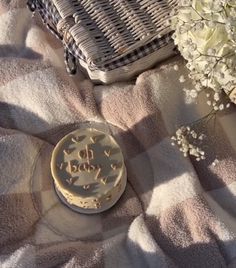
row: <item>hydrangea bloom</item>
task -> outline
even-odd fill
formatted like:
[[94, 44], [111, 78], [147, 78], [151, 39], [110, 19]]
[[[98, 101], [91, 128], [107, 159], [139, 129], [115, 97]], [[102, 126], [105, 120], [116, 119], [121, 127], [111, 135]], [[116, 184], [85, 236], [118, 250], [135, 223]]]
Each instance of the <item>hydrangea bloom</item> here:
[[174, 40], [183, 56], [188, 62], [187, 66], [190, 71], [190, 77], [196, 82], [196, 90], [195, 95], [209, 87], [212, 91], [207, 95], [213, 99], [208, 101], [208, 105], [213, 106], [216, 111], [229, 106], [222, 101], [223, 91], [236, 103], [236, 0], [181, 0], [176, 14], [171, 21], [172, 28], [176, 31], [173, 36]]

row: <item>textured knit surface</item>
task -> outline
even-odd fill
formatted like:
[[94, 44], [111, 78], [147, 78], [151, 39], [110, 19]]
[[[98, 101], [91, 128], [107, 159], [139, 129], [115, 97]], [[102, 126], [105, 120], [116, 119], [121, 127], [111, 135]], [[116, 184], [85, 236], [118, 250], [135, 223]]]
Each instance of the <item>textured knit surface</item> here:
[[[236, 155], [235, 128], [236, 110], [234, 106], [216, 120], [216, 124], [209, 124], [203, 129], [210, 139], [204, 149], [208, 158], [203, 162], [197, 163], [191, 159], [183, 157], [176, 147], [171, 146], [170, 137], [178, 126], [195, 120], [207, 113], [207, 108], [199, 103], [186, 105], [179, 81], [179, 75], [187, 73], [182, 59], [177, 57], [148, 72], [141, 74], [136, 81], [105, 86], [95, 86], [79, 74], [71, 79], [64, 70], [63, 53], [60, 43], [46, 31], [38, 19], [32, 20], [31, 14], [25, 7], [24, 1], [1, 0], [0, 7], [0, 164], [0, 268], [89, 267], [122, 267], [155, 267], [235, 267], [236, 263]], [[49, 168], [51, 153], [58, 140], [86, 120], [99, 120], [111, 125], [113, 134], [121, 146], [125, 157], [128, 175], [128, 183], [125, 193], [115, 207], [105, 213], [89, 216], [74, 213], [62, 205], [55, 194]], [[211, 163], [216, 157], [220, 161], [215, 167]], [[192, 87], [191, 82], [187, 81], [185, 87]], [[176, 63], [179, 67], [179, 71], [173, 70]]]

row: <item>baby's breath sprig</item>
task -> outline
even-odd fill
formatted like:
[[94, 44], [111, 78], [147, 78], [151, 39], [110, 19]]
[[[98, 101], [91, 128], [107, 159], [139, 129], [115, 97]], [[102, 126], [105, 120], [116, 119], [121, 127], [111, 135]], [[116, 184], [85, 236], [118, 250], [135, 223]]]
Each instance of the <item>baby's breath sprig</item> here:
[[189, 127], [191, 126], [182, 126], [176, 131], [175, 135], [171, 137], [172, 141], [171, 145], [178, 145], [180, 151], [183, 153], [184, 157], [186, 157], [189, 155], [195, 157], [196, 161], [199, 161], [205, 159], [205, 153], [201, 148], [197, 146], [195, 141], [197, 140], [201, 140], [205, 139], [203, 134], [198, 135], [194, 130]]
[[203, 133], [199, 133], [194, 129], [197, 128], [199, 129], [199, 125], [203, 126], [209, 122], [210, 120], [215, 119], [216, 113], [217, 112], [213, 109], [210, 113], [196, 121], [192, 123], [187, 126], [181, 126], [175, 133], [171, 138], [173, 146], [177, 145], [184, 156], [185, 157], [191, 156], [194, 157], [196, 161], [200, 161], [206, 159], [206, 155], [205, 152], [200, 146], [206, 137], [207, 136]]

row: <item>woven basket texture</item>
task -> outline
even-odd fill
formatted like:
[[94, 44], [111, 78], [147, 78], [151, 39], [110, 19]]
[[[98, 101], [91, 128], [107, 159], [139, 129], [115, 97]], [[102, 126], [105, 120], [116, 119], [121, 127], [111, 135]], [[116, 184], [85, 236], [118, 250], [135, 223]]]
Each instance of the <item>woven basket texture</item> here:
[[[62, 40], [67, 51], [66, 61], [73, 65], [77, 59], [83, 61], [90, 70], [95, 70], [108, 71], [128, 64], [156, 50], [170, 42], [170, 28], [165, 24], [170, 16], [170, 12], [178, 6], [178, 0], [29, 0], [28, 3], [32, 10], [37, 9], [46, 25], [56, 36]], [[68, 66], [69, 70], [74, 67]]]

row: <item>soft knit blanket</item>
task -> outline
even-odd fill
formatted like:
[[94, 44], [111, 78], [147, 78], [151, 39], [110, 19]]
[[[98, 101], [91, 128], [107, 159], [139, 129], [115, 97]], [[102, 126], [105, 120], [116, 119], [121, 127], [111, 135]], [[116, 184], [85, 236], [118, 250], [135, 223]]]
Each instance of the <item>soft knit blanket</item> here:
[[[114, 84], [109, 86], [95, 86], [81, 75], [70, 78], [64, 70], [62, 49], [57, 40], [48, 33], [37, 18], [32, 19], [31, 14], [25, 7], [25, 1], [1, 0], [0, 7], [0, 200], [0, 268], [93, 267], [141, 267], [228, 267], [236, 267], [236, 146], [235, 133], [236, 111], [235, 106], [216, 119], [215, 123], [210, 122], [201, 129], [208, 137], [202, 145], [206, 153], [207, 159], [198, 163], [189, 158], [184, 158], [177, 148], [172, 146], [170, 137], [180, 125], [193, 122], [208, 112], [207, 108], [199, 102], [186, 104], [181, 87], [193, 87], [188, 79], [184, 85], [179, 83], [179, 76], [187, 73], [182, 59], [177, 57], [139, 76], [135, 82]], [[52, 150], [60, 138], [78, 127], [80, 123], [89, 120], [104, 122], [110, 126], [115, 137], [122, 147], [128, 172], [128, 184], [123, 196], [113, 208], [101, 214], [90, 216], [75, 213], [61, 204], [54, 191], [49, 165]], [[173, 65], [179, 65], [179, 70], [175, 71]], [[215, 158], [219, 159], [216, 165], [212, 164]]]

